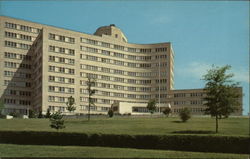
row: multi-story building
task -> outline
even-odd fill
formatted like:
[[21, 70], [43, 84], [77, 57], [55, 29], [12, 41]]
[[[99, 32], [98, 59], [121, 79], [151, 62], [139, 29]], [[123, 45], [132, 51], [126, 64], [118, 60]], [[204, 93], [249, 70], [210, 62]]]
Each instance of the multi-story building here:
[[99, 27], [93, 35], [64, 29], [56, 27], [29, 22], [12, 18], [1, 16], [0, 19], [0, 67], [2, 68], [0, 72], [0, 96], [5, 106], [5, 113], [16, 111], [26, 115], [28, 109], [33, 109], [45, 113], [46, 110], [67, 112], [65, 103], [70, 96], [74, 97], [77, 108], [75, 113], [86, 113], [88, 109], [88, 95], [86, 82], [88, 77], [95, 78], [96, 82], [94, 88], [96, 92], [94, 96], [95, 106], [91, 107], [91, 113], [106, 113], [112, 105], [116, 107], [119, 113], [143, 114], [147, 112], [146, 106], [149, 99], [157, 99], [159, 108], [158, 111], [162, 110], [167, 106], [171, 105], [174, 112], [178, 112], [179, 109], [186, 105], [190, 107], [193, 113], [200, 114], [204, 108], [201, 94], [205, 93], [202, 89], [192, 90], [187, 90], [188, 93], [195, 95], [180, 99], [175, 97], [182, 95], [178, 90], [173, 90], [174, 79], [173, 81], [174, 54], [171, 42], [152, 44], [130, 44], [122, 31], [114, 25]]

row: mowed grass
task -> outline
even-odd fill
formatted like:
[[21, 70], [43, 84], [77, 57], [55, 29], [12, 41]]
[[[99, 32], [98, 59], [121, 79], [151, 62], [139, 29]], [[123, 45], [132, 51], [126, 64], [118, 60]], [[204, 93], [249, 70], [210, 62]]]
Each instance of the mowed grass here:
[[192, 152], [180, 151], [175, 151], [153, 150], [136, 149], [126, 148], [118, 148], [98, 147], [76, 146], [55, 146], [33, 145], [24, 145], [4, 144], [0, 144], [0, 157], [70, 157], [93, 158], [172, 158], [170, 159], [179, 158], [199, 158], [222, 159], [245, 159], [249, 156], [245, 154], [237, 154], [215, 153]]
[[[76, 119], [65, 119], [66, 128], [58, 131], [65, 132], [82, 132], [92, 134], [92, 133], [115, 134], [129, 134], [133, 135], [138, 134], [144, 134], [167, 135], [176, 134], [180, 133], [185, 134], [185, 130], [188, 132], [186, 134], [213, 135], [243, 136], [249, 136], [249, 119], [242, 117], [232, 117], [225, 119], [219, 120], [219, 133], [217, 134], [214, 133], [215, 129], [215, 119], [210, 117], [193, 117], [185, 123], [182, 123], [178, 117], [155, 117], [157, 116], [149, 117], [122, 117], [116, 116], [112, 118], [104, 117], [94, 117], [88, 122], [86, 118]], [[49, 127], [50, 123], [49, 119], [14, 119], [8, 120], [4, 119], [0, 119], [0, 130], [23, 131], [57, 131]]]

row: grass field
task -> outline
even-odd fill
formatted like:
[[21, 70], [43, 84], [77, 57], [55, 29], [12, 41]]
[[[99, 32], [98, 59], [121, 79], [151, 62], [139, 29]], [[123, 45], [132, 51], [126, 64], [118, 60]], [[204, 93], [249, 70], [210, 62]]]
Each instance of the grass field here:
[[[66, 128], [59, 131], [68, 132], [79, 132], [92, 133], [115, 134], [155, 134], [166, 135], [182, 133], [190, 134], [209, 135], [218, 135], [241, 136], [249, 136], [249, 118], [233, 118], [223, 119], [219, 121], [219, 133], [217, 134], [214, 133], [215, 129], [215, 119], [208, 117], [193, 117], [185, 123], [182, 123], [178, 117], [152, 117], [116, 117], [112, 118], [102, 117], [93, 118], [88, 122], [86, 118], [76, 119], [65, 119]], [[0, 130], [9, 130], [42, 131], [57, 131], [49, 127], [49, 119], [11, 119], [13, 120], [0, 119]]]
[[0, 144], [0, 157], [70, 157], [93, 158], [172, 158], [170, 159], [179, 158], [188, 158], [192, 159], [197, 158], [223, 159], [247, 159], [248, 155], [244, 154], [237, 154], [215, 153], [189, 152], [183, 151], [174, 151], [152, 150], [135, 149], [127, 148], [118, 148], [96, 147], [70, 146], [52, 146], [24, 145]]

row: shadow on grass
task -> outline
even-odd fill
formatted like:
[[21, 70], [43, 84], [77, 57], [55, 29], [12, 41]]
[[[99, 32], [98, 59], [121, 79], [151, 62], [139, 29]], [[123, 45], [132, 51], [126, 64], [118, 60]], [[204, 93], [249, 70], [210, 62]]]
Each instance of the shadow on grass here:
[[215, 132], [214, 131], [210, 131], [196, 130], [186, 130], [184, 131], [174, 131], [171, 133], [180, 134], [215, 134]]
[[185, 122], [179, 121], [171, 121], [174, 123], [183, 123]]
[[86, 124], [91, 122], [92, 123], [94, 122], [92, 121], [85, 120], [73, 121], [69, 120], [65, 120], [65, 123], [78, 124]]

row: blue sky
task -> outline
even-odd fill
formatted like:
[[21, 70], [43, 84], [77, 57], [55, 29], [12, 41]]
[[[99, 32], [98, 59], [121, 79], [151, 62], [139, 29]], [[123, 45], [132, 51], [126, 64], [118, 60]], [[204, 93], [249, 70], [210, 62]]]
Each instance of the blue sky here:
[[175, 52], [175, 88], [179, 89], [200, 88], [204, 88], [204, 83], [201, 79], [203, 74], [214, 64], [220, 66], [228, 64], [232, 66], [232, 71], [235, 75], [234, 79], [239, 82], [243, 88], [244, 95], [243, 99], [245, 116], [249, 110], [249, 1], [243, 1], [173, 1], [147, 0], [127, 1], [123, 0], [117, 1], [113, 0], [107, 1], [100, 1], [96, 0], [94, 1], [0, 1], [0, 14], [7, 16], [60, 27], [91, 34], [95, 32], [98, 27], [111, 24], [116, 24], [126, 35], [130, 43], [146, 43], [171, 42]]

